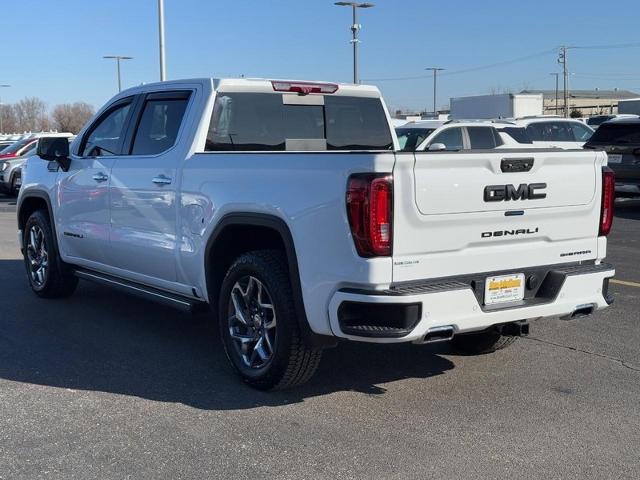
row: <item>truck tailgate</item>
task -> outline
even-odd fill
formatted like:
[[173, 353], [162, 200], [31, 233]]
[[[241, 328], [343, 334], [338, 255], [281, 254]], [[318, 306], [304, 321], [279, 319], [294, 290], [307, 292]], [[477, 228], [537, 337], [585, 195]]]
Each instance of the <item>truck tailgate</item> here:
[[420, 152], [413, 154], [398, 154], [394, 170], [394, 224], [393, 281], [398, 282], [447, 277], [472, 273], [506, 271], [513, 269], [590, 260], [597, 258], [601, 184], [601, 169], [606, 159], [603, 154], [589, 151], [523, 151], [459, 152]]

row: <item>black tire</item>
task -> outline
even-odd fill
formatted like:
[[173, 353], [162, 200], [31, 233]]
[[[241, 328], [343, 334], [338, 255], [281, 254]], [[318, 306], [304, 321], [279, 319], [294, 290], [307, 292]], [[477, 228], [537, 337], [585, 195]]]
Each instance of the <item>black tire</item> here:
[[492, 328], [492, 329], [474, 333], [460, 334], [453, 337], [452, 342], [453, 349], [460, 353], [468, 355], [477, 355], [491, 353], [504, 348], [514, 343], [517, 337], [501, 335], [499, 332]]
[[[310, 379], [316, 370], [321, 359], [322, 350], [309, 348], [302, 340], [294, 305], [291, 285], [284, 256], [281, 252], [273, 250], [265, 250], [246, 253], [237, 258], [229, 269], [222, 283], [218, 304], [218, 314], [221, 336], [227, 357], [234, 368], [245, 382], [253, 387], [263, 390], [280, 390], [290, 388], [304, 383]], [[268, 360], [263, 360], [261, 356], [255, 356], [256, 342], [247, 338], [259, 339], [261, 335], [272, 339], [261, 343], [270, 349], [261, 348], [263, 352], [271, 353]], [[256, 280], [265, 294], [257, 303], [249, 301], [250, 292], [259, 287], [249, 287], [249, 283]], [[246, 322], [239, 322], [231, 292], [241, 304], [242, 315], [252, 326], [246, 327]], [[268, 320], [263, 317], [270, 314], [273, 318], [274, 331], [268, 331]], [[257, 305], [269, 301], [272, 306], [263, 312]], [[238, 341], [239, 329], [244, 329], [242, 342]], [[247, 282], [245, 292], [242, 292], [243, 282]], [[255, 357], [258, 364], [254, 365], [250, 360]], [[236, 336], [236, 341], [232, 337], [232, 330]], [[263, 319], [259, 324], [261, 314]]]
[[[48, 215], [41, 209], [31, 214], [25, 225], [23, 234], [24, 260], [30, 285], [35, 294], [43, 298], [62, 298], [70, 296], [76, 289], [79, 280], [72, 273], [67, 265], [62, 262], [57, 249]], [[37, 236], [44, 244], [44, 254], [41, 248], [33, 248], [31, 237], [32, 232], [38, 232]], [[46, 267], [41, 277], [35, 273], [38, 266], [42, 266], [46, 258]], [[36, 241], [36, 246], [40, 246], [40, 242]]]

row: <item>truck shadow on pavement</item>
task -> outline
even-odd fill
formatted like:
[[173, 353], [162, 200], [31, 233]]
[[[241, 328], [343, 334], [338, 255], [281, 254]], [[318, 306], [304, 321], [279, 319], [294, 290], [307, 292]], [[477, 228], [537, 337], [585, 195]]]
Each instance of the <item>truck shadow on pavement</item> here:
[[439, 355], [447, 350], [443, 346], [377, 345], [347, 343], [326, 351], [320, 369], [308, 384], [285, 392], [263, 393], [242, 384], [230, 369], [212, 318], [207, 315], [190, 316], [92, 284], [81, 282], [75, 296], [65, 300], [45, 300], [37, 298], [29, 289], [22, 261], [0, 259], [0, 379], [77, 390], [97, 391], [134, 396], [161, 402], [178, 402], [195, 408], [211, 410], [231, 410], [284, 405], [301, 402], [308, 398], [341, 391], [353, 391], [371, 395], [384, 394], [386, 390], [380, 384], [407, 378], [428, 378], [454, 368], [453, 363]]

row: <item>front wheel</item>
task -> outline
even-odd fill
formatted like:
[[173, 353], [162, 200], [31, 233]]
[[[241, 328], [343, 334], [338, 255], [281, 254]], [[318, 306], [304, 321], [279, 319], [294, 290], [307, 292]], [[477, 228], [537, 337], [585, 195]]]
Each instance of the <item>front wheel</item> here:
[[59, 255], [54, 241], [53, 232], [48, 216], [44, 211], [38, 210], [31, 214], [25, 225], [23, 241], [24, 247], [24, 260], [31, 288], [39, 296], [45, 298], [56, 298], [67, 297], [75, 291], [78, 280], [69, 270], [68, 266], [63, 263]]
[[452, 342], [453, 349], [461, 353], [469, 355], [475, 355], [491, 353], [504, 348], [510, 345], [516, 340], [516, 336], [505, 336], [493, 328], [485, 331], [465, 334], [460, 334], [453, 337]]
[[286, 389], [303, 383], [310, 379], [317, 368], [321, 358], [321, 350], [309, 348], [302, 340], [294, 305], [288, 270], [283, 255], [277, 251], [265, 250], [243, 254], [232, 265], [224, 278], [218, 304], [220, 330], [226, 354], [235, 369], [244, 381], [254, 387], [264, 390]]

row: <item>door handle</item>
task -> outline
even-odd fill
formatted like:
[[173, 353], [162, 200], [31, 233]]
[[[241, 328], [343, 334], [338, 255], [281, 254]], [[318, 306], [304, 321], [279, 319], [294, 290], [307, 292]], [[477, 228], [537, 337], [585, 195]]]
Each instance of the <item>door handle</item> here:
[[92, 176], [93, 180], [99, 183], [100, 183], [104, 182], [108, 180], [108, 176], [101, 172], [94, 175]]
[[172, 183], [172, 179], [161, 174], [156, 177], [152, 178], [152, 182], [157, 185], [168, 185]]

